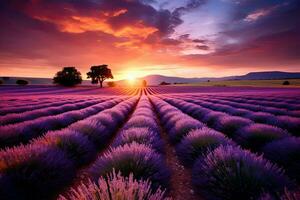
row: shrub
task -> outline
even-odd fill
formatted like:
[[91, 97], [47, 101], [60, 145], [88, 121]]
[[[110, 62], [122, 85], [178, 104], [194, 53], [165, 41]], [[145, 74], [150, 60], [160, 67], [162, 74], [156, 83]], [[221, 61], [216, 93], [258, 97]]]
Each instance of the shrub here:
[[131, 173], [128, 178], [120, 175], [120, 173], [116, 174], [114, 171], [110, 175], [105, 178], [100, 177], [96, 183], [89, 181], [85, 184], [82, 184], [77, 187], [77, 189], [72, 189], [67, 197], [61, 196], [60, 195], [59, 200], [95, 200], [104, 199], [102, 200], [111, 199], [115, 200], [117, 199], [124, 200], [128, 199], [129, 200], [135, 200], [133, 199], [142, 200], [172, 200], [169, 198], [165, 198], [165, 192], [160, 189], [155, 190], [151, 190], [151, 183], [148, 181], [139, 180], [135, 180], [133, 174]]
[[237, 131], [242, 128], [252, 123], [251, 120], [246, 119], [241, 117], [233, 116], [226, 116], [219, 118], [219, 120], [216, 124], [215, 128], [223, 133], [224, 133], [230, 137], [234, 137]]
[[204, 122], [208, 125], [206, 126], [215, 126], [217, 122], [218, 122], [221, 117], [227, 116], [226, 114], [218, 111], [212, 111], [208, 113], [204, 116], [203, 121]]
[[245, 116], [245, 117], [250, 119], [257, 123], [265, 123], [273, 125], [276, 125], [277, 121], [277, 120], [276, 116], [269, 113], [263, 112], [253, 112], [249, 114]]
[[123, 145], [125, 144], [129, 144], [133, 142], [140, 144], [150, 145], [151, 147], [159, 152], [162, 152], [163, 150], [163, 143], [160, 139], [157, 133], [153, 132], [152, 130], [148, 128], [143, 128], [135, 127], [133, 128], [127, 129], [121, 132], [119, 137], [116, 139], [115, 146]]
[[239, 132], [237, 138], [236, 138], [239, 144], [246, 148], [249, 148], [254, 151], [260, 151], [262, 147], [266, 144], [275, 140], [281, 139], [288, 136], [286, 132], [279, 128], [273, 126], [261, 124], [256, 124], [256, 123], [245, 127], [239, 130]]
[[202, 128], [204, 125], [200, 122], [194, 119], [186, 117], [186, 118], [177, 119], [170, 131], [169, 134], [171, 141], [176, 144], [176, 143], [180, 142], [180, 140], [192, 130]]
[[88, 137], [87, 137], [75, 131], [69, 130], [70, 129], [66, 129], [59, 131], [49, 132], [42, 138], [41, 138], [34, 140], [34, 144], [45, 145], [50, 145], [58, 148], [65, 152], [68, 157], [78, 165], [81, 165], [86, 163], [90, 161], [96, 154], [96, 150], [93, 144], [90, 140], [89, 142]]
[[287, 130], [291, 133], [296, 136], [300, 136], [300, 119], [296, 117], [284, 116], [279, 116], [277, 117], [278, 123], [280, 126], [281, 127]]
[[109, 81], [111, 82], [107, 82], [107, 85], [110, 87], [116, 87], [117, 84], [113, 81]]
[[100, 148], [107, 144], [106, 143], [108, 139], [109, 137], [110, 139], [110, 132], [108, 128], [95, 120], [85, 120], [72, 124], [69, 128], [69, 129], [77, 131], [86, 136], [87, 136], [90, 141], [91, 141], [99, 148]]
[[291, 178], [295, 178], [299, 183], [300, 181], [300, 175], [299, 171], [300, 167], [300, 138], [293, 137], [289, 137], [284, 139], [272, 142], [268, 144], [263, 148], [264, 156], [268, 159], [274, 162], [283, 167]]
[[17, 80], [16, 83], [18, 85], [27, 85], [30, 83], [26, 80]]
[[257, 199], [263, 192], [267, 192], [275, 196], [278, 194], [282, 193], [285, 187], [289, 188], [294, 187], [294, 183], [287, 178], [279, 168], [268, 161], [251, 153], [248, 151], [244, 151], [236, 147], [230, 146], [221, 146], [216, 149], [207, 155], [205, 159], [196, 161], [193, 170], [192, 181], [196, 191], [204, 195], [209, 199], [229, 199], [227, 200], [236, 199]]
[[260, 200], [279, 200], [277, 199], [282, 200], [299, 200], [300, 198], [300, 193], [299, 189], [298, 191], [290, 191], [285, 189], [284, 194], [282, 195], [278, 198], [276, 198], [271, 195], [267, 193], [263, 194], [259, 199]]
[[126, 129], [134, 127], [147, 127], [154, 131], [158, 131], [158, 127], [157, 124], [153, 118], [142, 116], [144, 117], [137, 116], [132, 117], [129, 121], [128, 121], [124, 127], [124, 129]]
[[90, 170], [91, 175], [95, 181], [101, 176], [107, 175], [115, 169], [116, 171], [120, 171], [122, 175], [128, 177], [132, 173], [135, 178], [139, 180], [145, 180], [149, 179], [152, 183], [153, 188], [157, 188], [161, 186], [165, 188], [169, 186], [168, 185], [170, 174], [167, 168], [163, 159], [160, 155], [156, 153], [149, 147], [145, 145], [134, 143], [123, 145], [112, 149], [107, 153], [103, 156], [98, 159], [95, 163]]
[[221, 145], [234, 145], [234, 144], [231, 140], [227, 139], [224, 135], [218, 132], [208, 128], [204, 128], [200, 129], [197, 129], [189, 132], [189, 134], [183, 138], [181, 142], [177, 145], [176, 150], [178, 156], [185, 166], [187, 166], [191, 167], [194, 163], [197, 158], [205, 156], [209, 150], [212, 150], [216, 148]]
[[[28, 200], [39, 199], [52, 199], [57, 192], [70, 183], [75, 174], [73, 163], [68, 159], [64, 153], [56, 148], [45, 146], [35, 145], [33, 146], [22, 146], [12, 149], [0, 153], [0, 164], [1, 162], [0, 171], [0, 182], [4, 182], [6, 184], [1, 184], [0, 192], [4, 190], [6, 194], [9, 194], [7, 199], [9, 199], [11, 193], [17, 199], [24, 199]], [[6, 199], [5, 195], [0, 198]]]
[[290, 82], [289, 81], [285, 81], [281, 84], [284, 85], [290, 85]]

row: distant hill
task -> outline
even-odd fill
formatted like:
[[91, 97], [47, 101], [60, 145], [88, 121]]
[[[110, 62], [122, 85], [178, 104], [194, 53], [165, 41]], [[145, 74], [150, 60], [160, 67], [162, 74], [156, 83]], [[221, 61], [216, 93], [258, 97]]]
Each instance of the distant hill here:
[[[42, 78], [24, 77], [8, 77], [0, 76], [0, 80], [3, 81], [4, 84], [15, 85], [17, 80], [26, 80], [28, 81], [30, 85], [50, 85], [54, 84], [51, 82], [53, 82], [51, 78]], [[82, 84], [85, 85], [91, 85], [91, 81], [87, 80], [84, 80]]]
[[[138, 79], [141, 80], [146, 80], [149, 85], [157, 85], [164, 81], [165, 82], [173, 84], [176, 83], [180, 84], [181, 83], [194, 83], [212, 81], [236, 80], [264, 80], [287, 79], [296, 79], [300, 78], [300, 72], [291, 72], [271, 71], [267, 71], [263, 72], [251, 72], [245, 75], [239, 76], [230, 76], [217, 78], [213, 77], [190, 78], [177, 77], [158, 75], [149, 75]], [[16, 80], [21, 79], [28, 80], [30, 84], [35, 85], [41, 84], [48, 85], [52, 84], [52, 79], [48, 78], [39, 78], [17, 77], [9, 77], [8, 79], [4, 77], [0, 77], [4, 84], [15, 84]], [[117, 81], [117, 85], [123, 85], [128, 82], [126, 80]], [[84, 80], [82, 85], [91, 85], [91, 82], [88, 80]]]
[[265, 71], [267, 72], [251, 72], [245, 75], [239, 76], [231, 76], [216, 78], [212, 77], [194, 78], [188, 78], [176, 77], [157, 75], [149, 75], [139, 79], [143, 80], [142, 79], [146, 80], [149, 85], [157, 85], [164, 81], [165, 82], [174, 84], [175, 83], [193, 83], [210, 81], [214, 81], [235, 80], [261, 80], [282, 79], [295, 79], [300, 78], [300, 73], [296, 72], [297, 73], [291, 72], [270, 71]]
[[236, 76], [235, 79], [244, 80], [268, 80], [273, 79], [271, 80], [278, 79], [293, 79], [300, 78], [300, 73], [298, 72], [289, 72], [271, 71], [268, 71], [264, 72], [252, 72], [242, 76]]

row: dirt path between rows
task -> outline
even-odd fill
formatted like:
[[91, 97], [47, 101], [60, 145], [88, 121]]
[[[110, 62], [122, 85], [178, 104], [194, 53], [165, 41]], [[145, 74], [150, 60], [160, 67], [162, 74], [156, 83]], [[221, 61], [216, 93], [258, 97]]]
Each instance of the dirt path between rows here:
[[180, 164], [180, 162], [176, 154], [175, 149], [170, 143], [168, 139], [168, 136], [164, 130], [164, 129], [161, 124], [157, 113], [148, 95], [148, 98], [151, 104], [153, 109], [156, 116], [156, 120], [158, 124], [160, 127], [161, 138], [165, 144], [164, 148], [165, 152], [165, 157], [167, 165], [171, 172], [170, 189], [169, 196], [173, 198], [175, 200], [200, 200], [204, 199], [195, 194], [195, 192], [193, 189], [191, 181], [192, 176], [191, 175], [191, 170], [184, 168], [184, 166]]

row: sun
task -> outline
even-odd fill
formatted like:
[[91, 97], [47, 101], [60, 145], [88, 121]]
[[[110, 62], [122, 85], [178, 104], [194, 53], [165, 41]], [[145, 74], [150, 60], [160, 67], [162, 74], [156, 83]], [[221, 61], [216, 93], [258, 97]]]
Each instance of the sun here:
[[136, 76], [134, 74], [130, 73], [129, 73], [126, 79], [127, 79], [128, 83], [131, 85], [135, 84], [136, 80]]

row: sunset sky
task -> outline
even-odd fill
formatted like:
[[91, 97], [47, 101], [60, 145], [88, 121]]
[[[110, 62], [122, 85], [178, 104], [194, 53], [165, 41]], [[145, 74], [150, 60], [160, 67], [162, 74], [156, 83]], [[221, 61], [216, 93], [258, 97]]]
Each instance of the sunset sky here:
[[51, 77], [64, 66], [76, 66], [82, 73], [84, 79], [91, 65], [106, 64], [111, 68], [116, 79], [128, 78], [129, 74], [136, 77], [153, 74], [188, 77], [221, 76], [245, 74], [251, 71], [266, 71], [270, 70], [293, 71], [300, 71], [300, 0], [295, 0], [0, 0], [0, 76]]

